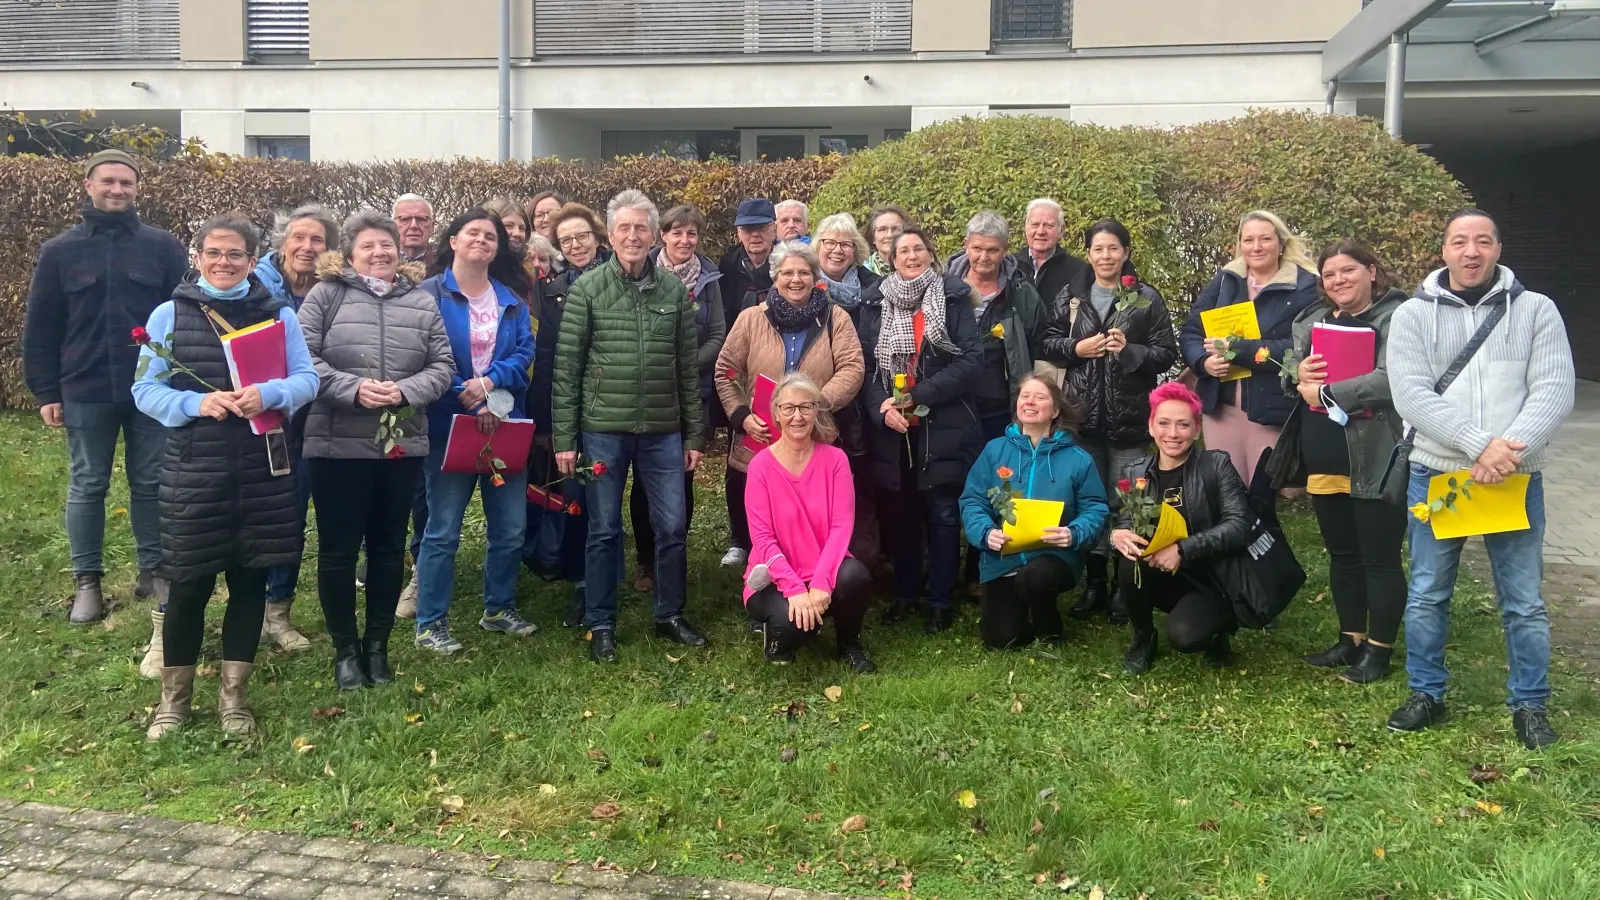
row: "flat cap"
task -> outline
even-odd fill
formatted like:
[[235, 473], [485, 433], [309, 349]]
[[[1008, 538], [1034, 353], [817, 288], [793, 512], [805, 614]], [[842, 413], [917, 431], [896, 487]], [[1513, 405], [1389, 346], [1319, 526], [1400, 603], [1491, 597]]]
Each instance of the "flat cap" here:
[[140, 166], [135, 157], [125, 151], [114, 149], [105, 149], [94, 154], [86, 161], [84, 171], [87, 178], [97, 166], [109, 163], [118, 163], [129, 167], [135, 172], [136, 176], [140, 174]]

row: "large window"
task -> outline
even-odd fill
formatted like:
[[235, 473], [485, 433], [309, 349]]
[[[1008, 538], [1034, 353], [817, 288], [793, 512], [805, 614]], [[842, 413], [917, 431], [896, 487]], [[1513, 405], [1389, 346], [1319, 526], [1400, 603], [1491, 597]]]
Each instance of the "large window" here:
[[310, 138], [305, 136], [262, 137], [250, 137], [252, 156], [263, 158], [288, 159], [302, 161], [310, 161]]
[[804, 158], [806, 149], [806, 136], [802, 134], [768, 134], [758, 135], [756, 141], [756, 155], [759, 162], [771, 162]]
[[135, 61], [174, 60], [179, 59], [179, 0], [0, 0], [0, 64], [43, 62]]
[[997, 43], [1071, 43], [1071, 0], [992, 0], [992, 40]]
[[704, 161], [716, 157], [738, 160], [741, 154], [740, 135], [736, 130], [609, 130], [601, 132], [602, 158], [637, 155], [674, 157], [679, 159]]
[[247, 49], [250, 62], [306, 61], [310, 56], [309, 0], [247, 0]]
[[908, 52], [910, 48], [912, 0], [697, 0], [691, 3], [680, 0], [534, 0], [536, 56], [635, 56], [858, 52]]

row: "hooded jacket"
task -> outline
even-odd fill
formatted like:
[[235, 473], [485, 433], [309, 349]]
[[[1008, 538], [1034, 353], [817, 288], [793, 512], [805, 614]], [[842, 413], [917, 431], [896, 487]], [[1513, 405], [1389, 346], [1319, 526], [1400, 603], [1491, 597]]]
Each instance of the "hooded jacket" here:
[[[1035, 288], [1020, 271], [1014, 256], [1002, 258], [999, 280], [1000, 291], [976, 319], [979, 339], [983, 357], [983, 372], [975, 396], [980, 417], [1010, 417], [1013, 399], [1023, 380], [1031, 375], [1035, 359], [1042, 355], [1049, 318], [1045, 306]], [[966, 253], [962, 250], [947, 262], [947, 276], [963, 280], [970, 267]]]
[[[1545, 464], [1545, 449], [1574, 405], [1575, 375], [1570, 345], [1560, 313], [1550, 297], [1524, 289], [1509, 268], [1499, 265], [1493, 287], [1477, 306], [1470, 306], [1448, 288], [1446, 269], [1430, 273], [1412, 299], [1401, 305], [1391, 318], [1387, 359], [1393, 403], [1408, 425], [1417, 429], [1410, 460], [1440, 472], [1470, 467], [1495, 436], [1527, 444], [1518, 472], [1539, 472]], [[1508, 304], [1506, 313], [1483, 345], [1441, 397], [1432, 388], [1495, 304]]]
[[455, 369], [449, 340], [435, 297], [417, 287], [423, 269], [419, 263], [401, 263], [395, 288], [382, 298], [376, 296], [340, 253], [330, 252], [320, 256], [316, 273], [322, 280], [310, 291], [300, 313], [300, 322], [322, 385], [306, 422], [303, 452], [309, 458], [382, 459], [382, 448], [375, 439], [381, 411], [361, 406], [357, 400], [358, 385], [366, 378], [396, 382], [413, 414], [401, 424], [403, 436], [396, 447], [403, 456], [427, 456], [430, 443], [425, 409], [451, 387]]
[[1196, 391], [1202, 401], [1205, 415], [1215, 414], [1221, 401], [1223, 383], [1204, 371], [1208, 343], [1201, 318], [1202, 312], [1239, 303], [1253, 302], [1261, 340], [1237, 340], [1231, 345], [1237, 352], [1232, 364], [1251, 370], [1251, 376], [1229, 384], [1239, 384], [1238, 395], [1250, 422], [1281, 428], [1293, 406], [1283, 394], [1279, 382], [1280, 369], [1272, 362], [1255, 363], [1257, 350], [1266, 346], [1274, 360], [1281, 360], [1292, 347], [1292, 323], [1301, 312], [1319, 301], [1317, 275], [1286, 261], [1252, 301], [1249, 297], [1247, 266], [1243, 260], [1234, 260], [1225, 266], [1195, 300], [1180, 331], [1179, 345], [1185, 362], [1196, 375]]
[[[1041, 554], [1057, 557], [1067, 563], [1076, 577], [1082, 571], [1084, 550], [1098, 540], [1108, 525], [1110, 511], [1102, 482], [1093, 459], [1067, 431], [1057, 431], [1035, 444], [1013, 423], [1002, 437], [990, 440], [967, 476], [960, 502], [963, 529], [970, 544], [980, 549], [979, 578], [985, 584], [1014, 571]], [[1002, 467], [1011, 469], [1011, 486], [1022, 498], [1065, 502], [1061, 522], [1069, 528], [1073, 539], [1069, 548], [1049, 547], [1005, 556], [988, 549], [987, 538], [989, 531], [1002, 527], [1000, 518], [986, 492], [1001, 485], [1002, 479], [997, 471]]]

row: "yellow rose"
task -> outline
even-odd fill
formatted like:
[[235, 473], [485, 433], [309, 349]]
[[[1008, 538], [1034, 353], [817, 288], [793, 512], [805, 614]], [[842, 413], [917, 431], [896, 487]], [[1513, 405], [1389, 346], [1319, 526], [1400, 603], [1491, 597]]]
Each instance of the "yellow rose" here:
[[990, 334], [997, 339], [1003, 339], [1005, 335], [1005, 329], [1003, 323], [996, 323], [990, 330]]
[[904, 374], [896, 374], [894, 377], [894, 385], [897, 390], [905, 390], [907, 383], [907, 376]]
[[1429, 505], [1425, 502], [1416, 504], [1409, 509], [1409, 511], [1415, 519], [1424, 523], [1430, 522], [1431, 512]]
[[1257, 352], [1254, 358], [1256, 364], [1264, 364], [1270, 357], [1270, 352], [1268, 348], [1262, 346]]

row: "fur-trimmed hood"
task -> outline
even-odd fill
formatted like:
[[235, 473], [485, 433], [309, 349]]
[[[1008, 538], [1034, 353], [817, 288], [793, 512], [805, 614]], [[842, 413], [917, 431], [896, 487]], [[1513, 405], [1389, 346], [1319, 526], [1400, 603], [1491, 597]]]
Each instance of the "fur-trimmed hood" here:
[[[315, 272], [319, 279], [325, 281], [341, 281], [352, 286], [366, 289], [366, 285], [355, 271], [348, 263], [344, 254], [338, 251], [329, 251], [322, 254], [317, 260]], [[397, 290], [408, 291], [421, 283], [426, 277], [426, 267], [420, 262], [406, 261], [400, 263], [397, 269]]]
[[[1301, 279], [1303, 272], [1315, 279], [1317, 274], [1285, 259], [1281, 264], [1279, 270], [1267, 284], [1285, 284], [1291, 287], [1295, 287]], [[1242, 280], [1248, 280], [1249, 275], [1248, 266], [1245, 260], [1241, 258], [1236, 258], [1224, 266], [1224, 270], [1236, 276]]]

